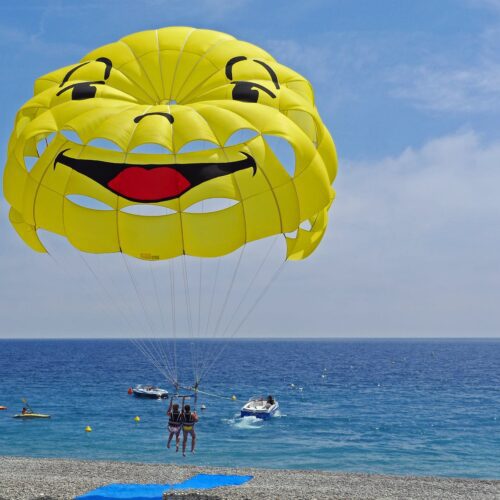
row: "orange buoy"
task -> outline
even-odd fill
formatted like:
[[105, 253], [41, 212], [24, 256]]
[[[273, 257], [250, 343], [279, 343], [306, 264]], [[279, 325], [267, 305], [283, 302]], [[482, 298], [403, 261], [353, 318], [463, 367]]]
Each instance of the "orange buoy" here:
[[133, 394], [133, 390], [130, 386], [128, 389], [128, 394], [131, 395]]

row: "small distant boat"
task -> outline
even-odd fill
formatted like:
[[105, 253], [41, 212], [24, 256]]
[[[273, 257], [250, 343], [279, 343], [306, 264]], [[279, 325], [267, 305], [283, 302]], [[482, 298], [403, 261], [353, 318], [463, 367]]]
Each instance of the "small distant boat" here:
[[152, 385], [144, 385], [140, 384], [135, 386], [132, 391], [136, 397], [140, 397], [157, 399], [168, 398], [168, 391]]
[[35, 412], [32, 407], [28, 404], [27, 400], [23, 398], [22, 401], [23, 402], [25, 406], [23, 408], [21, 413], [19, 414], [14, 415], [13, 418], [26, 419], [44, 419], [51, 418], [51, 416], [47, 414], [43, 414]]
[[279, 408], [279, 404], [272, 396], [264, 397], [261, 396], [257, 397], [252, 397], [241, 409], [241, 417], [252, 416], [262, 419], [267, 419], [273, 416]]
[[7, 407], [5, 406], [0, 406], [0, 411], [3, 410], [7, 410]]
[[32, 413], [27, 412], [25, 413], [17, 414], [13, 416], [13, 418], [28, 419], [44, 419], [51, 418], [51, 416], [46, 414]]

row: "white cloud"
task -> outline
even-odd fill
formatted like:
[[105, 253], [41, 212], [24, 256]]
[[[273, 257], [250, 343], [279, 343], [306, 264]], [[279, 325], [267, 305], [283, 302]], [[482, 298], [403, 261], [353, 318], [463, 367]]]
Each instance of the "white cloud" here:
[[[409, 148], [396, 157], [388, 157], [376, 162], [340, 162], [340, 174], [336, 186], [338, 197], [333, 207], [331, 222], [327, 236], [317, 252], [307, 261], [294, 265], [291, 275], [281, 284], [281, 289], [294, 290], [287, 298], [291, 329], [299, 333], [345, 336], [360, 335], [412, 336], [500, 335], [500, 313], [497, 304], [500, 288], [500, 195], [500, 142], [484, 144], [473, 131], [466, 131], [433, 140], [417, 150]], [[283, 314], [277, 301], [267, 312], [278, 322], [277, 308]]]
[[[386, 71], [387, 79], [393, 96], [410, 101], [418, 108], [444, 113], [497, 113], [500, 109], [500, 27], [497, 15], [491, 15], [488, 23], [484, 23], [482, 29], [473, 35], [467, 31], [462, 34], [456, 33], [436, 33], [420, 40], [422, 53], [413, 63], [398, 63], [394, 68]], [[482, 9], [500, 9], [500, 0], [475, 0], [467, 2], [470, 7]]]
[[89, 49], [82, 45], [74, 43], [63, 43], [47, 41], [43, 39], [43, 30], [36, 33], [32, 33], [25, 30], [10, 26], [0, 25], [0, 47], [4, 46], [10, 51], [15, 46], [19, 56], [19, 51], [45, 57], [72, 56], [79, 58], [83, 56]]
[[466, 0], [466, 3], [473, 7], [478, 8], [486, 8], [496, 10], [500, 10], [500, 0]]
[[359, 89], [369, 81], [366, 76], [367, 68], [372, 68], [375, 75], [377, 62], [380, 57], [380, 47], [376, 48], [361, 37], [354, 33], [324, 33], [312, 39], [297, 41], [293, 39], [270, 39], [263, 45], [276, 59], [280, 63], [288, 66], [302, 75], [312, 83], [317, 98], [321, 97], [321, 113], [324, 114], [348, 103], [361, 100], [363, 92]]
[[444, 112], [497, 112], [500, 108], [500, 62], [488, 60], [471, 66], [462, 66], [450, 67], [446, 65], [436, 66], [419, 65], [415, 67], [407, 66], [401, 66], [391, 73], [389, 79], [395, 86], [392, 94], [397, 97], [406, 99], [414, 103], [418, 107], [430, 110]]

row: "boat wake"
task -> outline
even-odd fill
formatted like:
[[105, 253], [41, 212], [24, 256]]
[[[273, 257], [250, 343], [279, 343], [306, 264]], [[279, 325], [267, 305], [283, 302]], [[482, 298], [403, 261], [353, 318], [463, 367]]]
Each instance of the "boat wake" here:
[[225, 421], [227, 423], [232, 427], [239, 429], [258, 429], [262, 427], [264, 423], [263, 420], [253, 416], [248, 416], [242, 417], [238, 416], [234, 416], [234, 417]]

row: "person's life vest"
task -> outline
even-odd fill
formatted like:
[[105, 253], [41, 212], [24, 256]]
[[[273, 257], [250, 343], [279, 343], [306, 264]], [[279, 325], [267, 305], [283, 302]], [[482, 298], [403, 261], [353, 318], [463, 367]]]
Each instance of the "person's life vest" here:
[[171, 412], [169, 418], [169, 425], [174, 426], [179, 426], [181, 423], [181, 413], [179, 412]]
[[198, 421], [196, 415], [190, 412], [186, 412], [182, 414], [182, 419], [183, 429], [188, 431], [193, 429], [194, 424]]

